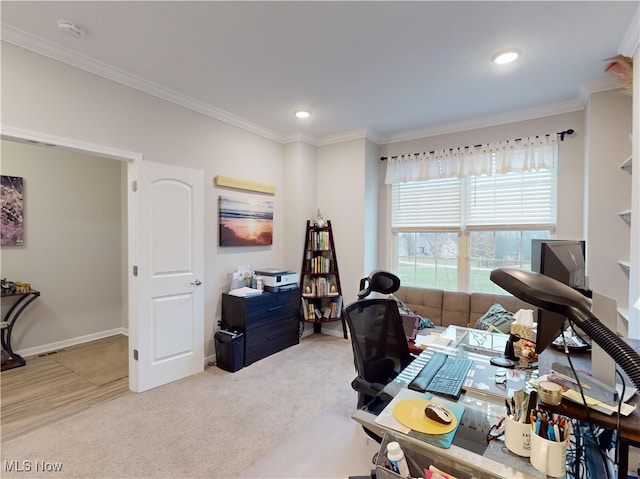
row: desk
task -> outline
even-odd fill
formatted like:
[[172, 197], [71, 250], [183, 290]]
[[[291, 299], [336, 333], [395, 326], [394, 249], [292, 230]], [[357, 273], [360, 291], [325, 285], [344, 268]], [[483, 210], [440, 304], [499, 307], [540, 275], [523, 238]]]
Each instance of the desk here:
[[[407, 439], [417, 447], [434, 455], [460, 463], [466, 468], [474, 466], [474, 472], [477, 477], [507, 477], [511, 478], [542, 477], [527, 461], [501, 449], [496, 441], [492, 441], [487, 450], [481, 453], [470, 451], [468, 445], [457, 439], [461, 431], [468, 433], [472, 426], [467, 422], [484, 414], [492, 424], [496, 424], [505, 411], [503, 405], [494, 403], [489, 399], [478, 399], [468, 393], [464, 393], [458, 401], [467, 407], [460, 428], [450, 449], [443, 449], [415, 440]], [[628, 466], [628, 450], [630, 445], [640, 446], [640, 395], [635, 395], [629, 402], [639, 407], [630, 415], [620, 421], [620, 453], [619, 470], [625, 472]], [[424, 357], [428, 358], [432, 353], [427, 349], [391, 383], [385, 387], [384, 392], [394, 397], [416, 375], [424, 361], [418, 361]], [[564, 399], [561, 404], [555, 407], [546, 405], [544, 407], [556, 413], [580, 420], [586, 420], [585, 407]], [[398, 434], [375, 423], [376, 416], [364, 410], [359, 410], [352, 416], [354, 420], [381, 436], [386, 432]], [[568, 362], [564, 353], [549, 348], [540, 355], [539, 368], [541, 374], [549, 373], [553, 361]], [[590, 410], [589, 417], [593, 424], [609, 429], [616, 429], [616, 415], [611, 416]], [[591, 357], [589, 352], [571, 353], [572, 361], [577, 369], [591, 371]], [[640, 341], [626, 340], [635, 350], [640, 350]], [[454, 327], [461, 335], [467, 328]], [[486, 431], [476, 436], [482, 441]]]
[[[401, 437], [406, 443], [426, 457], [433, 458], [444, 466], [449, 465], [450, 472], [458, 471], [460, 477], [475, 477], [479, 479], [524, 479], [545, 477], [532, 467], [527, 457], [523, 458], [509, 452], [501, 441], [493, 441], [486, 447], [486, 436], [491, 426], [497, 423], [505, 414], [504, 403], [494, 402], [487, 398], [483, 398], [464, 392], [457, 403], [465, 405], [465, 411], [451, 448], [445, 449], [400, 433], [375, 422], [376, 416], [363, 408], [351, 415], [354, 420], [381, 436], [386, 433]], [[405, 388], [433, 353], [432, 347], [425, 350], [393, 381], [384, 388], [383, 392], [393, 397]], [[457, 354], [480, 361], [482, 357], [488, 363], [490, 357], [457, 347]], [[447, 332], [453, 331], [454, 336], [461, 337], [471, 330], [466, 328], [452, 327]]]
[[[637, 393], [629, 400], [629, 404], [636, 405], [636, 410], [628, 416], [621, 418], [619, 434], [620, 439], [619, 456], [619, 470], [626, 474], [628, 466], [628, 458], [629, 446], [640, 447], [640, 397]], [[580, 420], [587, 420], [585, 407], [569, 400], [563, 400], [559, 406], [546, 406], [550, 411]], [[562, 352], [547, 348], [540, 356], [539, 366], [540, 374], [547, 374], [551, 369], [551, 364], [556, 361], [568, 364], [566, 357]], [[616, 429], [617, 415], [610, 416], [593, 410], [589, 410], [589, 420], [596, 425], [608, 429]], [[579, 353], [571, 353], [571, 358], [575, 368], [587, 371], [591, 371], [591, 355], [589, 351]], [[625, 338], [626, 342], [636, 351], [640, 351], [640, 341]]]
[[2, 319], [1, 340], [2, 349], [6, 351], [9, 355], [8, 361], [2, 365], [2, 370], [6, 370], [24, 366], [26, 362], [23, 357], [14, 352], [11, 343], [13, 327], [22, 313], [30, 303], [40, 296], [40, 292], [32, 289], [27, 293], [18, 293], [8, 294], [2, 293], [2, 299], [11, 298], [16, 299]]

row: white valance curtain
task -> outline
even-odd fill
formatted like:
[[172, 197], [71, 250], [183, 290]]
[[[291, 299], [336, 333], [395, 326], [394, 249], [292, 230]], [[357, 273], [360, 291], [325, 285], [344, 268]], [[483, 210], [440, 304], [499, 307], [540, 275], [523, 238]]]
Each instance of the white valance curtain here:
[[492, 175], [511, 172], [536, 171], [546, 169], [553, 169], [555, 165], [557, 142], [557, 135], [546, 135], [537, 137], [531, 137], [514, 140], [508, 140], [470, 147], [453, 148], [425, 153], [399, 155], [388, 159], [385, 183], [389, 184], [447, 178], [462, 178], [472, 176]]

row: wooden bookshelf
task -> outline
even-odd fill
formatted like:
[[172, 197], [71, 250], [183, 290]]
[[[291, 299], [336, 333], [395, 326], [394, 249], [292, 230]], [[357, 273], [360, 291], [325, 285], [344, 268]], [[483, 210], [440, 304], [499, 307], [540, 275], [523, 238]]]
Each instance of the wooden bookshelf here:
[[301, 313], [303, 320], [314, 324], [314, 333], [321, 333], [322, 323], [342, 321], [344, 339], [348, 339], [345, 321], [342, 314], [343, 302], [338, 265], [331, 222], [327, 221], [324, 226], [318, 226], [307, 220], [306, 232], [300, 279], [301, 303]]

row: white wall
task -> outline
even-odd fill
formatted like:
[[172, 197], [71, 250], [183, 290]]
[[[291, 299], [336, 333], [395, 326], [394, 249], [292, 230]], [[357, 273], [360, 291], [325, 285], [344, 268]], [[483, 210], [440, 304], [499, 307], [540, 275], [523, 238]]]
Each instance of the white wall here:
[[[240, 265], [248, 263], [259, 269], [283, 264], [284, 226], [285, 212], [283, 194], [284, 175], [283, 146], [276, 142], [111, 81], [3, 42], [2, 47], [2, 122], [4, 126], [100, 145], [141, 154], [144, 160], [202, 169], [205, 179], [205, 277], [203, 281], [205, 300], [205, 355], [214, 354], [213, 336], [221, 311], [221, 293], [228, 288], [228, 275]], [[274, 199], [274, 244], [269, 247], [222, 248], [218, 246], [218, 196], [222, 194], [253, 198], [252, 194], [215, 187], [212, 180], [217, 174], [275, 185], [278, 189]]]
[[[12, 347], [21, 351], [52, 343], [63, 343], [71, 337], [86, 337], [93, 340], [109, 331], [117, 331], [124, 325], [121, 284], [121, 266], [126, 255], [121, 236], [121, 172], [126, 168], [122, 162], [73, 152], [3, 140], [1, 144], [2, 161], [1, 174], [22, 177], [24, 182], [25, 208], [25, 243], [21, 246], [2, 246], [2, 276], [15, 281], [27, 282], [41, 292], [41, 297], [31, 304], [16, 323], [13, 333]], [[10, 302], [3, 300], [3, 315]]]
[[378, 225], [381, 214], [379, 210], [379, 150], [378, 145], [369, 140], [365, 140], [365, 150], [364, 165], [365, 171], [364, 180], [365, 188], [363, 200], [364, 214], [364, 252], [363, 250], [364, 272], [367, 274], [372, 271], [379, 268], [378, 264]]
[[308, 143], [297, 141], [285, 144], [284, 149], [284, 199], [286, 212], [284, 233], [284, 259], [282, 265], [272, 265], [276, 267], [282, 267], [300, 273], [301, 269], [307, 221], [315, 217], [318, 205], [316, 200], [317, 196], [316, 178], [317, 168], [316, 148]]
[[[364, 246], [365, 237], [364, 220], [365, 210], [364, 206], [365, 190], [365, 138], [319, 147], [318, 150], [317, 177], [317, 203], [324, 218], [331, 221], [344, 303], [347, 304], [357, 299], [358, 284], [364, 273]], [[323, 330], [331, 331], [341, 327], [339, 322], [333, 324], [323, 325]]]
[[[622, 94], [620, 89], [592, 94], [587, 105], [586, 181], [587, 241], [587, 267], [591, 289], [605, 295], [616, 299], [620, 308], [626, 308], [628, 304], [629, 281], [627, 275], [618, 264], [619, 259], [629, 261], [630, 241], [630, 228], [619, 216], [619, 212], [631, 209], [631, 176], [619, 167], [631, 154], [631, 142], [629, 137], [632, 125], [632, 96]], [[621, 323], [618, 329], [627, 332], [627, 325]]]
[[[491, 142], [559, 132], [572, 129], [576, 132], [570, 136], [565, 136], [565, 141], [560, 143], [558, 173], [558, 199], [557, 228], [554, 237], [564, 239], [585, 239], [583, 220], [584, 137], [584, 111], [563, 114], [502, 125], [387, 144], [380, 147], [380, 155], [387, 157], [448, 148], [469, 146]], [[379, 252], [381, 254], [382, 267], [390, 268], [393, 260], [390, 244]], [[390, 219], [387, 215], [380, 223], [380, 236], [390, 230]], [[390, 187], [384, 184], [384, 172], [382, 176], [380, 197], [388, 198]]]

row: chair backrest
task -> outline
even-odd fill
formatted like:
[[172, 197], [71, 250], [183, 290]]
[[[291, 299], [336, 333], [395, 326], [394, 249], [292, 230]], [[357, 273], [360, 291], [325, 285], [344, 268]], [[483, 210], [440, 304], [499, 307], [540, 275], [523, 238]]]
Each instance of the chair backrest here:
[[401, 318], [395, 300], [375, 298], [356, 301], [345, 308], [345, 318], [350, 332], [354, 354], [354, 360], [358, 376], [369, 382], [385, 384], [392, 379], [414, 359], [409, 350]]

